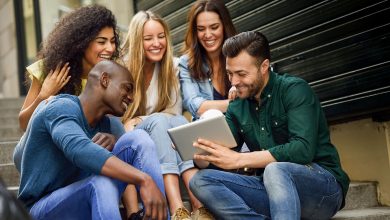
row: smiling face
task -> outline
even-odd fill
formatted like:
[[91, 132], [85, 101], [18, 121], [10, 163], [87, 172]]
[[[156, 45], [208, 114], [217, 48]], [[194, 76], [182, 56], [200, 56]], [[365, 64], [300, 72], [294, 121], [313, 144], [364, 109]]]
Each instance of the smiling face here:
[[145, 57], [147, 62], [157, 62], [161, 61], [164, 55], [166, 50], [167, 42], [165, 31], [161, 23], [157, 21], [153, 20], [150, 20], [145, 23], [143, 31], [143, 45], [145, 53]]
[[120, 117], [125, 113], [129, 105], [133, 100], [133, 84], [130, 73], [126, 69], [122, 68], [115, 68], [114, 72], [115, 71], [119, 71], [122, 73], [110, 74], [112, 76], [108, 80], [109, 82], [107, 88], [108, 99], [106, 99], [108, 104], [109, 105], [113, 115]]
[[224, 34], [223, 25], [219, 16], [218, 13], [205, 11], [198, 14], [196, 21], [197, 36], [198, 40], [203, 47], [209, 55], [217, 52], [219, 53], [222, 47]]
[[239, 98], [243, 99], [251, 97], [255, 97], [258, 101], [260, 99], [260, 95], [263, 89], [268, 81], [268, 76], [269, 60], [265, 59], [259, 66], [256, 62], [256, 58], [250, 55], [244, 50], [235, 57], [226, 57], [226, 69], [229, 76], [232, 86], [235, 86], [237, 90], [237, 94]]
[[99, 33], [94, 40], [92, 40], [89, 44], [89, 45], [84, 54], [83, 61], [82, 59], [83, 67], [83, 73], [88, 73], [92, 67], [102, 60], [110, 60], [116, 48], [115, 40], [114, 31], [112, 27], [104, 27]]

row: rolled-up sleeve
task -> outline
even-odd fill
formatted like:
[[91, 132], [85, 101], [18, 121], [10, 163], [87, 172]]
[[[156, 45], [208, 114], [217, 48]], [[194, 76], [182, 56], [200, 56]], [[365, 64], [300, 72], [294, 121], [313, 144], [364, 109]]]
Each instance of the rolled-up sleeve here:
[[194, 118], [198, 118], [198, 113], [197, 115], [198, 110], [203, 102], [208, 100], [198, 94], [202, 93], [201, 92], [198, 83], [191, 77], [189, 68], [188, 67], [188, 57], [184, 55], [184, 56], [180, 57], [179, 66], [179, 77], [180, 79], [181, 89], [183, 97], [183, 104], [184, 108], [190, 112]]

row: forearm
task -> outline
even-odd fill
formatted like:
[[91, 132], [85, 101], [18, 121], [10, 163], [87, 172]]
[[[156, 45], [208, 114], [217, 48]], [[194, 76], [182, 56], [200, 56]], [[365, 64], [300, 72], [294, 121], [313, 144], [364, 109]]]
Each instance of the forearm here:
[[136, 185], [142, 185], [151, 180], [151, 177], [148, 175], [133, 167], [114, 156], [111, 156], [111, 157], [107, 159], [103, 166], [101, 170], [101, 174], [105, 176], [106, 176], [120, 180], [124, 182]]
[[227, 108], [229, 104], [229, 100], [206, 100], [208, 101], [204, 101], [200, 106], [197, 113], [198, 113], [199, 116], [203, 114], [206, 111], [210, 109], [215, 109], [219, 110], [223, 112], [226, 112]]
[[19, 114], [19, 125], [22, 130], [25, 131], [29, 122], [30, 119], [34, 111], [39, 104], [40, 102], [44, 100], [41, 96], [38, 95], [31, 104], [26, 107], [24, 106], [23, 105], [22, 109]]
[[266, 167], [269, 163], [274, 162], [276, 162], [276, 160], [269, 151], [253, 151], [255, 152], [244, 153], [240, 153], [239, 159], [237, 161], [237, 165], [236, 163], [237, 168], [262, 168]]

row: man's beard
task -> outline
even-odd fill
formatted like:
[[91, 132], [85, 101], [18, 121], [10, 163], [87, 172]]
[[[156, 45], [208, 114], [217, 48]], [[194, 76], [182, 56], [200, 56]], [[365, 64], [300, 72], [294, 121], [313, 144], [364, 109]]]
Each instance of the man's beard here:
[[256, 97], [256, 95], [259, 95], [260, 98], [260, 94], [258, 93], [261, 93], [264, 87], [264, 80], [262, 76], [260, 74], [259, 77], [256, 79], [254, 83], [247, 87], [249, 87], [249, 97]]

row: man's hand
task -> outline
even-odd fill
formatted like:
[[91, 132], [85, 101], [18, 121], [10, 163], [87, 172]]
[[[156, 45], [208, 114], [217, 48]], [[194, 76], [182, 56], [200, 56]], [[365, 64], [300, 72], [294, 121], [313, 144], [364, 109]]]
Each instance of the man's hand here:
[[113, 151], [112, 150], [116, 142], [116, 139], [114, 135], [108, 133], [104, 133], [98, 132], [92, 139], [92, 141], [96, 144], [100, 145], [101, 146], [109, 151]]
[[61, 67], [61, 64], [57, 65], [56, 69], [53, 71], [52, 69], [46, 77], [43, 83], [40, 91], [38, 95], [43, 100], [49, 98], [49, 97], [57, 94], [69, 81], [71, 76], [68, 76], [69, 70], [70, 70], [69, 63], [67, 63]]
[[227, 147], [219, 145], [211, 141], [206, 140], [202, 139], [198, 139], [197, 142], [195, 142], [193, 146], [208, 152], [208, 155], [205, 155], [195, 154], [194, 157], [195, 160], [202, 160], [207, 161], [219, 167], [227, 170], [240, 168], [239, 162], [240, 154], [240, 153], [234, 151]]
[[144, 182], [140, 185], [140, 195], [144, 205], [145, 212], [144, 219], [159, 219], [157, 220], [167, 219], [167, 204], [165, 198], [165, 197], [158, 188], [157, 186], [150, 176], [148, 176]]
[[140, 190], [140, 195], [143, 202], [145, 211], [145, 215], [144, 219], [157, 219], [159, 220], [166, 219], [168, 214], [167, 211], [167, 203], [163, 194], [159, 189], [153, 179], [149, 175], [126, 163], [115, 156], [110, 156], [106, 161], [102, 167], [101, 174], [112, 178], [117, 179], [130, 184], [138, 185]]

